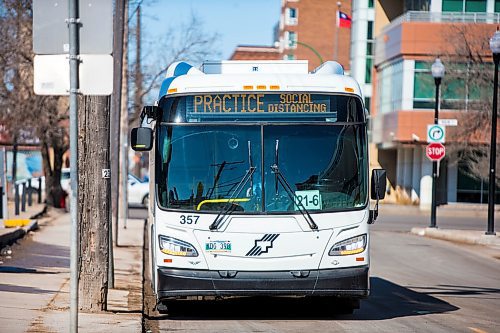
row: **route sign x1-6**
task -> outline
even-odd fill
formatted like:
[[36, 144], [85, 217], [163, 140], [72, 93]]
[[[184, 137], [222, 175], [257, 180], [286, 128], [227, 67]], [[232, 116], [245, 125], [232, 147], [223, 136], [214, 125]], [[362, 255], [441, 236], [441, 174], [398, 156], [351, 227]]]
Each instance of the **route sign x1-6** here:
[[427, 145], [426, 150], [426, 156], [432, 161], [439, 161], [443, 158], [445, 157], [445, 147], [442, 143], [434, 142]]
[[429, 143], [436, 142], [445, 143], [445, 126], [434, 124], [431, 124], [427, 125], [427, 142]]

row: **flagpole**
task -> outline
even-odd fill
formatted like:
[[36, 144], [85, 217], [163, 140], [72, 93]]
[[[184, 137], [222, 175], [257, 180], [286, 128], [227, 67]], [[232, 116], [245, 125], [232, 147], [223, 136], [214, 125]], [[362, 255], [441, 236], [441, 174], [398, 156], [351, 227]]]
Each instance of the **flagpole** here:
[[338, 9], [337, 7], [336, 20], [335, 41], [334, 50], [334, 61], [338, 61], [338, 33], [340, 25], [340, 13], [341, 3], [339, 0], [337, 3]]

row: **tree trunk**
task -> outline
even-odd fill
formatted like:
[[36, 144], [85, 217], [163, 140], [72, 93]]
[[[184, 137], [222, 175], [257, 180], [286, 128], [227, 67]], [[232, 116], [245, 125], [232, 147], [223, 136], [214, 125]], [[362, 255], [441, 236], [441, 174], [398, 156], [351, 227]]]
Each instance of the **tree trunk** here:
[[109, 96], [84, 96], [79, 98], [79, 112], [78, 160], [79, 170], [78, 174], [79, 190], [78, 196], [79, 206], [80, 258], [80, 275], [79, 279], [80, 309], [85, 311], [96, 312], [106, 310], [108, 284], [109, 232], [109, 225], [111, 217], [110, 202], [110, 178], [103, 178], [103, 169], [109, 169], [109, 130], [110, 100]]
[[66, 148], [59, 146], [53, 141], [52, 147], [54, 152], [53, 161], [54, 166], [51, 166], [49, 152], [49, 144], [46, 142], [42, 142], [41, 148], [43, 167], [45, 178], [45, 196], [47, 205], [58, 208], [65, 208], [65, 198], [68, 194], [62, 189], [60, 181], [61, 177], [61, 171], [63, 160], [63, 155]]

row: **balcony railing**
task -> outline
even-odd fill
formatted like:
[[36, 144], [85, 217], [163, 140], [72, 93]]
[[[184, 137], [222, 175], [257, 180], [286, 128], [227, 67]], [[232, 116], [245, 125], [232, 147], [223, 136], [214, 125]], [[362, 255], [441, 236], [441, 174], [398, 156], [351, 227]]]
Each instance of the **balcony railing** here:
[[404, 22], [421, 22], [450, 23], [479, 23], [500, 24], [500, 13], [484, 13], [462, 12], [436, 12], [414, 11], [408, 11], [392, 21], [382, 29], [382, 34], [389, 30], [393, 27], [399, 25]]

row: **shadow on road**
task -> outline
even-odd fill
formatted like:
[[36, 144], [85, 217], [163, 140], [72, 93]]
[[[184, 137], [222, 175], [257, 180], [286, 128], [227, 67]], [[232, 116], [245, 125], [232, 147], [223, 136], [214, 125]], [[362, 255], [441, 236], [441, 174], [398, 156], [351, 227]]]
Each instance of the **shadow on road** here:
[[333, 303], [320, 302], [316, 299], [312, 298], [248, 297], [250, 298], [231, 299], [216, 301], [180, 301], [175, 304], [172, 314], [164, 316], [150, 317], [149, 320], [229, 320], [248, 319], [299, 320], [329, 320], [333, 319], [352, 320], [382, 320], [401, 317], [416, 316], [434, 313], [443, 313], [457, 310], [458, 308], [446, 302], [425, 293], [420, 293], [377, 277], [372, 277], [370, 281], [371, 285], [371, 295], [368, 299], [361, 302], [361, 308], [352, 315], [341, 315]]

